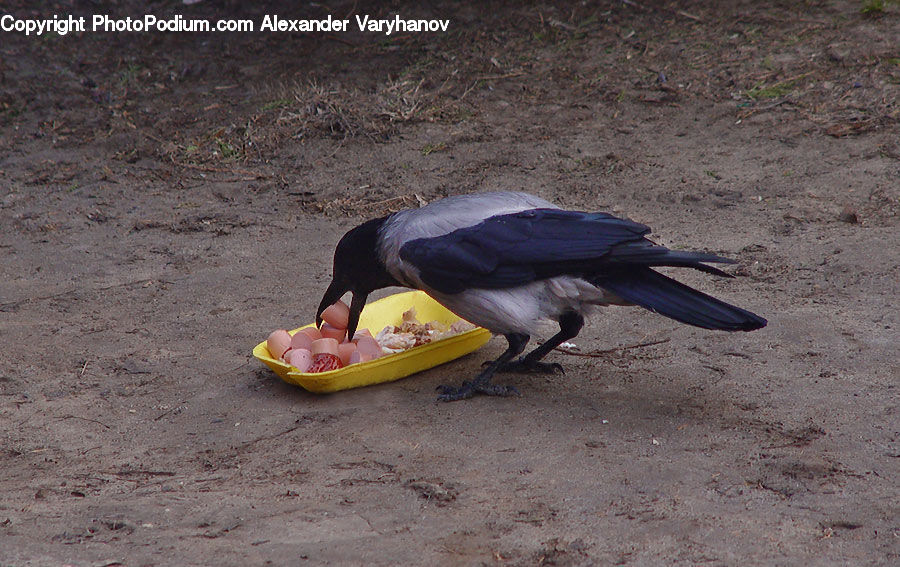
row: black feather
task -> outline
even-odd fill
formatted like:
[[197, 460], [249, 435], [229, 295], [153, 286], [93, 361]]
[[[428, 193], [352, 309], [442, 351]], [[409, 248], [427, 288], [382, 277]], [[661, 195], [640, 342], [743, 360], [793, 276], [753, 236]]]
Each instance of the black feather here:
[[534, 209], [518, 213], [491, 217], [476, 225], [454, 231], [440, 237], [417, 239], [404, 244], [399, 251], [401, 259], [417, 267], [423, 281], [431, 288], [444, 293], [458, 293], [470, 288], [496, 289], [520, 286], [536, 280], [563, 275], [596, 276], [625, 265], [644, 266], [676, 266], [689, 267], [720, 276], [731, 277], [726, 273], [702, 262], [733, 263], [728, 259], [706, 253], [675, 251], [656, 245], [644, 237], [651, 230], [644, 225], [604, 213], [590, 213], [552, 209]]
[[765, 319], [739, 307], [734, 306], [689, 287], [646, 267], [631, 267], [601, 277], [593, 278], [592, 283], [612, 292], [625, 300], [684, 323], [708, 329], [732, 331], [750, 331], [764, 327], [768, 323]]

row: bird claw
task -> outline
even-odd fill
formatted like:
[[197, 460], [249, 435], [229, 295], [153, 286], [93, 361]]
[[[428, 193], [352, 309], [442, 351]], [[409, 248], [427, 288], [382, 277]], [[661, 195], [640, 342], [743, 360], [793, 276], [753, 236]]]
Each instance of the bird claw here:
[[477, 384], [474, 382], [464, 381], [459, 388], [447, 385], [440, 385], [436, 388], [440, 393], [437, 398], [437, 401], [448, 402], [471, 398], [476, 394], [505, 397], [521, 395], [515, 387], [510, 385], [500, 385], [487, 383]]
[[497, 372], [506, 373], [521, 373], [544, 374], [566, 374], [562, 365], [558, 363], [549, 363], [537, 361], [531, 363], [523, 357], [505, 364], [497, 368]]

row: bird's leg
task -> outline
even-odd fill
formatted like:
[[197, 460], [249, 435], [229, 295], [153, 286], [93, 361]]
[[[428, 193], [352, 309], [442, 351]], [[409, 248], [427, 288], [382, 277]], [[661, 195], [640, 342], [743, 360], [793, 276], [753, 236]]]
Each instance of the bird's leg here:
[[521, 358], [501, 365], [496, 371], [501, 372], [544, 373], [564, 373], [563, 367], [558, 363], [548, 363], [540, 362], [543, 357], [562, 343], [578, 335], [584, 324], [584, 319], [582, 315], [573, 311], [567, 311], [559, 318], [560, 331], [548, 340]]
[[518, 391], [513, 386], [495, 385], [489, 382], [498, 368], [509, 363], [513, 358], [522, 353], [530, 337], [524, 334], [514, 333], [505, 335], [509, 345], [507, 350], [485, 368], [481, 372], [474, 380], [463, 382], [459, 388], [445, 385], [437, 386], [440, 393], [438, 401], [454, 401], [469, 398], [477, 393], [495, 396], [501, 396], [518, 395]]

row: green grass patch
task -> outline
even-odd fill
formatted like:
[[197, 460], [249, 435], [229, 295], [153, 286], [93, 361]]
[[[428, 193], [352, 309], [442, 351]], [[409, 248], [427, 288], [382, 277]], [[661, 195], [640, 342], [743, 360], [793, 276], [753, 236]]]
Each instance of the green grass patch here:
[[422, 148], [421, 152], [423, 156], [427, 156], [435, 152], [441, 151], [446, 149], [446, 143], [440, 142], [436, 144], [427, 144]]
[[878, 17], [884, 14], [884, 13], [890, 4], [900, 4], [900, 0], [864, 0], [860, 8], [860, 14]]
[[224, 159], [230, 159], [235, 157], [240, 153], [234, 146], [227, 142], [218, 138], [216, 141], [218, 146], [219, 151]]
[[279, 99], [271, 101], [263, 105], [260, 109], [261, 112], [265, 112], [276, 109], [286, 107], [291, 105], [293, 101], [285, 98], [286, 99]]
[[25, 108], [18, 106], [4, 103], [0, 105], [0, 117], [14, 118], [21, 114]]
[[752, 99], [756, 100], [760, 99], [777, 98], [788, 94], [793, 91], [797, 79], [793, 79], [767, 86], [761, 83], [748, 90], [745, 94]]
[[869, 15], [879, 15], [883, 13], [886, 7], [886, 3], [885, 0], [865, 0], [862, 4], [860, 11], [862, 14]]
[[135, 82], [144, 68], [139, 63], [129, 63], [126, 67], [119, 72], [119, 82], [122, 84], [130, 84]]

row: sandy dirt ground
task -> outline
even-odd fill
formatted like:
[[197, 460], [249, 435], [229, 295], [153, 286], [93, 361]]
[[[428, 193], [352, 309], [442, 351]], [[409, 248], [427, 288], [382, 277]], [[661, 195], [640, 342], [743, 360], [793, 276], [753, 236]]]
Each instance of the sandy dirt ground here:
[[[112, 16], [249, 17], [393, 16], [452, 19], [448, 33], [69, 34], [34, 37], [0, 32], [0, 565], [896, 565], [900, 560], [900, 417], [898, 413], [900, 253], [900, 6], [895, 2], [677, 2], [441, 3], [428, 9], [414, 2], [338, 3], [238, 3], [121, 0], [106, 8]], [[609, 211], [648, 224], [661, 244], [720, 253], [740, 260], [730, 281], [681, 271], [679, 279], [769, 318], [767, 329], [732, 335], [690, 328], [636, 308], [610, 308], [597, 315], [576, 342], [579, 354], [551, 353], [567, 370], [564, 376], [508, 376], [522, 397], [435, 403], [437, 384], [460, 382], [505, 348], [499, 338], [472, 355], [394, 383], [320, 397], [283, 383], [249, 354], [271, 329], [309, 323], [330, 276], [333, 247], [342, 233], [362, 220], [449, 195], [494, 189], [526, 190], [571, 208]], [[1, 10], [22, 17], [97, 13], [100, 3], [10, 1]]]

